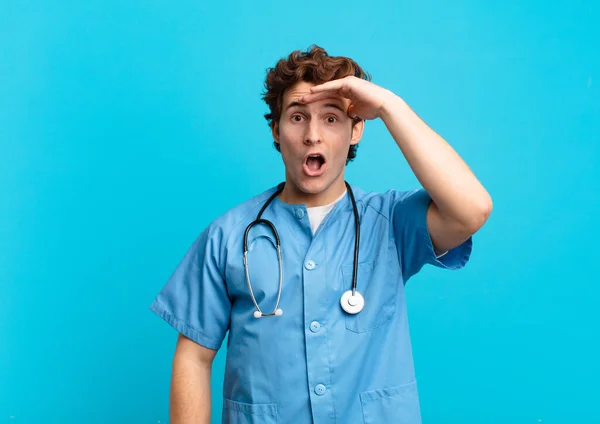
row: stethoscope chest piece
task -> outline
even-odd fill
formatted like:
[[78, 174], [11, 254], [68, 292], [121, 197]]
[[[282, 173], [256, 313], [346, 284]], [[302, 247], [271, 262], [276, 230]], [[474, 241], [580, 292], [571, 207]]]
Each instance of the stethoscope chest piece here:
[[364, 304], [364, 299], [362, 295], [358, 291], [354, 291], [354, 295], [352, 290], [348, 290], [341, 296], [340, 303], [343, 310], [347, 313], [352, 314], [356, 314], [362, 311]]
[[[279, 305], [281, 298], [283, 279], [283, 271], [280, 239], [276, 229], [273, 223], [261, 217], [265, 209], [270, 203], [284, 188], [283, 182], [263, 205], [255, 220], [248, 225], [244, 233], [243, 246], [243, 259], [247, 283], [251, 298], [256, 310], [254, 311], [253, 315], [256, 319], [269, 316], [282, 316], [283, 312]], [[277, 298], [272, 312], [268, 313], [264, 313], [259, 306], [253, 291], [248, 268], [248, 234], [251, 228], [259, 224], [265, 224], [271, 229], [275, 238], [279, 267], [279, 281], [277, 293]], [[346, 182], [347, 189], [351, 200], [355, 222], [354, 269], [353, 267], [352, 289], [345, 292], [340, 299], [340, 303], [343, 310], [349, 314], [356, 314], [362, 311], [364, 304], [364, 297], [356, 290], [357, 282], [357, 271], [360, 234], [360, 223], [359, 214], [354, 196], [350, 185]]]

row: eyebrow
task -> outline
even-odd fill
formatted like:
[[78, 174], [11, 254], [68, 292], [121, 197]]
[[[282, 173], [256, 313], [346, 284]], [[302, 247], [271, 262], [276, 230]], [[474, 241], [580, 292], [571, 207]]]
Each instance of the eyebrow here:
[[[339, 104], [335, 103], [327, 103], [323, 106], [326, 108], [328, 107], [337, 109], [343, 113], [347, 113], [346, 112]], [[304, 107], [307, 105], [306, 104], [295, 101], [289, 104], [286, 108], [286, 110], [288, 109], [296, 106], [300, 107]]]

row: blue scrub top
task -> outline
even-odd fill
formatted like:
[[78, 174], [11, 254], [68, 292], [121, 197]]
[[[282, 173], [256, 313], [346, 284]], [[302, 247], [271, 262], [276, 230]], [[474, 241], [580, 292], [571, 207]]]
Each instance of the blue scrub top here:
[[[223, 394], [223, 423], [279, 423], [388, 423], [418, 424], [421, 420], [406, 310], [405, 283], [426, 264], [456, 270], [467, 264], [472, 248], [472, 238], [440, 258], [436, 258], [426, 224], [426, 213], [432, 198], [423, 190], [401, 191], [391, 190], [384, 193], [368, 193], [352, 186], [361, 220], [361, 229], [357, 289], [365, 299], [364, 309], [358, 315], [349, 315], [340, 308], [340, 296], [352, 287], [355, 230], [353, 211], [348, 193], [331, 211], [313, 236], [305, 205], [284, 203], [275, 197], [262, 216], [274, 223], [280, 236], [283, 265], [282, 316], [254, 318], [255, 309], [247, 285], [243, 261], [243, 238], [245, 229], [255, 218], [263, 204], [276, 189], [276, 186], [234, 208], [211, 223], [195, 241], [170, 279], [151, 305], [151, 309], [182, 334], [208, 348], [219, 349], [229, 330]], [[266, 225], [252, 227], [248, 239], [248, 268], [256, 299], [264, 312], [271, 312], [276, 302], [279, 279], [279, 270], [274, 237]]]

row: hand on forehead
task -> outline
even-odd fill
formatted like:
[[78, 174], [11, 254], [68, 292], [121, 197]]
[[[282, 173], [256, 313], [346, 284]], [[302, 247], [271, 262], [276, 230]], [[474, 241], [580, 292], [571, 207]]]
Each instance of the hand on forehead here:
[[322, 106], [334, 104], [337, 105], [345, 111], [347, 111], [350, 104], [350, 100], [339, 93], [334, 91], [323, 93], [316, 98], [310, 98], [311, 88], [323, 84], [315, 84], [304, 82], [300, 82], [291, 88], [285, 93], [284, 100], [284, 109], [286, 109], [292, 105], [312, 105], [319, 104]]

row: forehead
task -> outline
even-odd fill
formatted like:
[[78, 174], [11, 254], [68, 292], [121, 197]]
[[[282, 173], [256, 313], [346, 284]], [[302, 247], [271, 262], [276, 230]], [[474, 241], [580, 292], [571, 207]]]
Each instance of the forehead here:
[[[285, 109], [290, 103], [295, 102], [302, 96], [310, 93], [310, 88], [315, 86], [317, 84], [301, 81], [288, 89], [284, 93], [283, 100], [282, 109], [286, 110]], [[350, 101], [347, 99], [337, 96], [333, 95], [329, 98], [325, 98], [313, 103], [313, 104], [317, 105], [321, 105], [325, 103], [336, 103], [346, 109], [349, 105]], [[307, 104], [308, 107], [311, 104]]]

